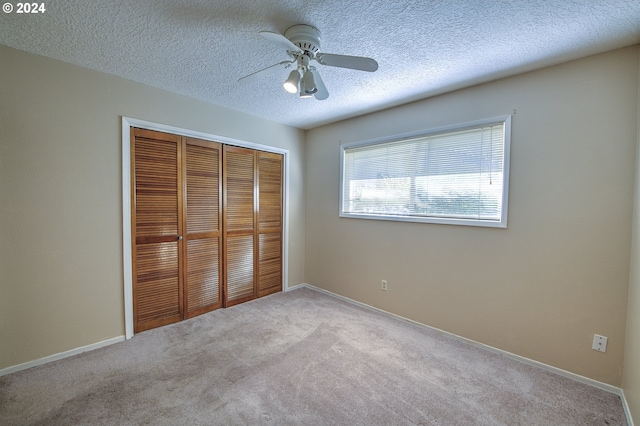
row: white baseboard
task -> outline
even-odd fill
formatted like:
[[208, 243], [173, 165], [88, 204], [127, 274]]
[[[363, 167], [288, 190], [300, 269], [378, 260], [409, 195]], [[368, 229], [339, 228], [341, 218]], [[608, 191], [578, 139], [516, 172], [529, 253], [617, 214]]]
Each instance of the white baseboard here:
[[[307, 288], [341, 300], [346, 302], [381, 314], [391, 318], [405, 322], [443, 334], [453, 338], [458, 339], [478, 347], [545, 370], [617, 395], [621, 398], [624, 411], [629, 426], [634, 426], [629, 407], [623, 389], [592, 379], [515, 354], [493, 347], [420, 323], [349, 298], [315, 286], [307, 283], [302, 283], [287, 288], [285, 292], [291, 291], [302, 288]], [[42, 365], [65, 358], [120, 342], [125, 341], [125, 336], [119, 336], [113, 338], [28, 362], [5, 368], [0, 370], [0, 376], [2, 376], [37, 366]]]
[[454, 334], [386, 311], [312, 285], [307, 283], [303, 283], [289, 288], [289, 291], [301, 288], [307, 288], [327, 295], [366, 309], [371, 310], [391, 318], [405, 322], [440, 333], [459, 340], [466, 342], [482, 349], [490, 351], [520, 362], [528, 364], [567, 378], [577, 381], [620, 396], [629, 426], [634, 426], [626, 399], [624, 394], [623, 389], [583, 376], [509, 352], [484, 344]]
[[634, 424], [628, 403], [625, 396], [624, 391], [623, 389], [620, 389], [620, 397], [622, 401], [623, 407], [626, 417], [628, 425], [629, 426], [634, 426]]
[[23, 370], [37, 366], [42, 365], [68, 357], [114, 344], [125, 340], [125, 336], [120, 336], [102, 341], [56, 354], [35, 360], [13, 366], [8, 367], [0, 370], [0, 376], [2, 376]]
[[[20, 364], [0, 369], [0, 377], [9, 374], [45, 364], [82, 353], [100, 348], [124, 341], [125, 341], [125, 336], [123, 335], [74, 349], [38, 359]], [[316, 288], [303, 283], [290, 287], [284, 289], [285, 292], [304, 287]]]

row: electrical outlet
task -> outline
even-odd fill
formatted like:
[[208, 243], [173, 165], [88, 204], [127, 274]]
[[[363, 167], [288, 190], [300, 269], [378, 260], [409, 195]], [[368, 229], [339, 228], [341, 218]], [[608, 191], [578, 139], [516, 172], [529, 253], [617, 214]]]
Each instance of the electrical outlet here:
[[388, 285], [387, 280], [382, 280], [381, 283], [381, 289], [385, 291], [388, 289]]
[[598, 351], [602, 352], [606, 352], [607, 342], [608, 338], [607, 337], [595, 334], [593, 340], [592, 349]]

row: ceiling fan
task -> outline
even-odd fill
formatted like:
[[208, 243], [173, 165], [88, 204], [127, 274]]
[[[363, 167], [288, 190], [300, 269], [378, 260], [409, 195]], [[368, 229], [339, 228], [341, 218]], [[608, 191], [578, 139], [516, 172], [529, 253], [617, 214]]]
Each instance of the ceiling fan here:
[[329, 93], [316, 67], [310, 64], [314, 61], [323, 65], [372, 72], [378, 70], [378, 63], [372, 58], [324, 53], [320, 50], [320, 40], [321, 34], [319, 30], [309, 25], [300, 24], [288, 28], [284, 35], [275, 32], [261, 31], [260, 36], [287, 49], [287, 53], [292, 60], [283, 61], [238, 79], [239, 83], [249, 83], [279, 70], [294, 67], [284, 84], [285, 90], [290, 93], [297, 94], [302, 98], [308, 98], [312, 96], [319, 100], [328, 99]]

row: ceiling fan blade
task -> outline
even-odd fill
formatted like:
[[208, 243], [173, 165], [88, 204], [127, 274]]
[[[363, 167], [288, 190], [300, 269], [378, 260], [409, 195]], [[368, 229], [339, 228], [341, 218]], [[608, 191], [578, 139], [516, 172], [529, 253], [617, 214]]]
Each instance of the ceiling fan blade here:
[[324, 100], [329, 97], [329, 93], [318, 71], [314, 67], [310, 67], [310, 71], [312, 72], [317, 90], [314, 95], [317, 100]]
[[273, 32], [267, 31], [261, 31], [260, 34], [261, 36], [270, 41], [280, 45], [291, 51], [298, 52], [302, 50], [288, 39], [281, 34]]
[[279, 63], [278, 63], [243, 77], [238, 80], [239, 83], [245, 84], [253, 82], [258, 80], [265, 76], [269, 75], [279, 70], [288, 68], [294, 61], [284, 61]]
[[316, 60], [323, 65], [338, 67], [364, 71], [373, 72], [378, 69], [378, 63], [372, 58], [352, 56], [332, 54], [322, 53], [318, 53], [316, 56]]

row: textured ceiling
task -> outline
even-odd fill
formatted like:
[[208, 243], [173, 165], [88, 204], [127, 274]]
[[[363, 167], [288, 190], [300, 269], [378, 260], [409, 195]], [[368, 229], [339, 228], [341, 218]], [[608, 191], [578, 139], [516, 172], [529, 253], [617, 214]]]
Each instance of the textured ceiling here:
[[[422, 0], [418, 1], [298, 0], [100, 0], [46, 0], [44, 14], [21, 15], [14, 12], [0, 14], [0, 44], [101, 71], [285, 124], [305, 129], [471, 85], [640, 42], [640, 0]], [[265, 30], [283, 33], [288, 27], [301, 23], [313, 25], [322, 32], [322, 52], [373, 57], [379, 62], [378, 72], [371, 73], [317, 65], [331, 95], [327, 100], [301, 99], [284, 91], [282, 85], [289, 71], [284, 70], [247, 85], [239, 85], [238, 78], [289, 58], [284, 49], [262, 38], [258, 31]]]

